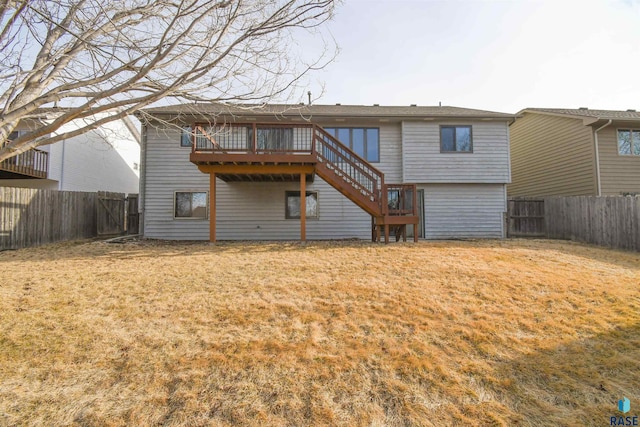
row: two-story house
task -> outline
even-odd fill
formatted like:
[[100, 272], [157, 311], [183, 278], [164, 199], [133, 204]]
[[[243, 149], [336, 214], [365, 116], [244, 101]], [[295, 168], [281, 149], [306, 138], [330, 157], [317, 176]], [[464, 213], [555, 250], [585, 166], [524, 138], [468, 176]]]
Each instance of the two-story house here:
[[[126, 118], [103, 124], [97, 128], [77, 136], [21, 153], [0, 163], [0, 187], [17, 187], [67, 191], [108, 191], [128, 193], [137, 193], [139, 186], [140, 152], [140, 135], [139, 128], [130, 118]], [[39, 110], [39, 116], [20, 122], [16, 130], [9, 136], [9, 140], [34, 130], [57, 117], [58, 111], [54, 108]], [[87, 119], [76, 119], [62, 126], [56, 133], [62, 134], [85, 126], [95, 118], [91, 117]]]
[[634, 110], [619, 111], [609, 110], [538, 108], [528, 108], [519, 112], [517, 120], [510, 126], [511, 140], [512, 183], [508, 188], [509, 196], [563, 196], [640, 194], [640, 114]]
[[247, 240], [371, 238], [387, 237], [395, 232], [430, 239], [469, 238], [499, 238], [505, 235], [503, 218], [506, 207], [506, 185], [510, 182], [509, 127], [514, 115], [456, 107], [317, 105], [228, 106], [217, 104], [185, 104], [145, 109], [137, 115], [143, 124], [141, 194], [144, 237], [189, 240]]

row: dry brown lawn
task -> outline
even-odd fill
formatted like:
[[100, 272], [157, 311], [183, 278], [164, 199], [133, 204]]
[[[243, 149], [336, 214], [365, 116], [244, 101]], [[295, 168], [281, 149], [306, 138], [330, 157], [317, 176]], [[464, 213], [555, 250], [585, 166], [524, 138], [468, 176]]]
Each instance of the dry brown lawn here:
[[0, 425], [167, 426], [296, 425], [394, 426], [407, 425], [608, 425], [622, 395], [631, 399], [633, 413], [640, 401], [640, 255], [557, 241], [498, 241], [431, 242], [384, 245], [361, 242], [275, 243], [230, 243], [226, 244], [138, 242], [121, 245], [96, 242], [78, 242], [0, 253]]

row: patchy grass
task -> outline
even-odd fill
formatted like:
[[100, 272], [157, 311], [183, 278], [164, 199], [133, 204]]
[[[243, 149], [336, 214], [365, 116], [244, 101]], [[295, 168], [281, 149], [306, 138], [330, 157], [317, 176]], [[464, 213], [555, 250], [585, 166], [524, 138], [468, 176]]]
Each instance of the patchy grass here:
[[358, 425], [607, 425], [619, 398], [640, 399], [640, 255], [563, 242], [509, 240], [380, 245], [361, 242], [191, 244], [140, 242], [121, 245], [82, 242], [0, 253], [0, 425], [213, 425]]

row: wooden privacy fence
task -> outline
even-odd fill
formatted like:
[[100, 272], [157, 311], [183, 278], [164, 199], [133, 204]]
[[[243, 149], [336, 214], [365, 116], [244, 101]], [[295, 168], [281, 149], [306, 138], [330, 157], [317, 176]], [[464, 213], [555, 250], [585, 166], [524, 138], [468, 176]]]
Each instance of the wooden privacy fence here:
[[98, 192], [97, 201], [98, 202], [96, 211], [97, 217], [97, 235], [102, 237], [107, 236], [114, 236], [122, 234], [126, 231], [125, 216], [125, 211], [126, 195], [122, 193], [102, 192]]
[[[509, 209], [507, 215], [509, 236], [541, 236], [551, 238], [573, 240], [621, 249], [640, 251], [640, 196], [573, 196], [569, 197], [547, 197], [543, 199], [517, 198], [508, 200]], [[539, 218], [542, 211], [542, 219]]]
[[14, 188], [0, 188], [0, 249], [14, 249], [34, 246], [64, 240], [80, 239], [94, 237], [96, 230], [96, 194], [92, 193]]
[[[129, 199], [122, 193], [94, 193], [0, 187], [0, 250], [30, 247], [59, 241], [81, 239], [110, 235], [120, 235], [126, 233], [127, 217], [131, 226], [128, 234], [137, 234], [138, 221], [137, 204], [137, 195], [131, 195]], [[135, 202], [135, 207], [131, 207], [132, 212], [126, 213], [127, 199], [130, 205]]]
[[507, 213], [508, 225], [507, 232], [509, 237], [545, 237], [545, 224], [544, 199], [524, 198], [508, 199], [508, 208]]
[[621, 249], [640, 251], [640, 197], [636, 196], [577, 196], [575, 197], [555, 197], [545, 198], [545, 214], [548, 238], [568, 239]]
[[130, 235], [137, 234], [139, 233], [139, 213], [138, 198], [138, 194], [129, 194], [127, 198], [127, 206], [126, 210], [127, 212], [126, 233]]

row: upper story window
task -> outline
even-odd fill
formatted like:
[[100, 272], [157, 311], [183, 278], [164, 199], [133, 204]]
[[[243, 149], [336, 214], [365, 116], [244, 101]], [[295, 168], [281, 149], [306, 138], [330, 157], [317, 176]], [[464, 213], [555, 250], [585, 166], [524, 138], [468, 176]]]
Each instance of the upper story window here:
[[380, 162], [379, 128], [325, 128], [325, 131], [332, 135], [362, 158], [370, 162]]
[[621, 155], [631, 155], [640, 156], [640, 130], [634, 129], [620, 129], [617, 131], [618, 145], [618, 153]]
[[440, 126], [440, 138], [441, 152], [473, 152], [472, 131], [472, 126]]
[[18, 130], [16, 131], [12, 131], [9, 135], [7, 139], [8, 141], [12, 141], [23, 135], [27, 134], [29, 132], [26, 130]]
[[19, 137], [24, 131], [14, 131], [10, 133], [7, 139], [10, 141], [11, 141]]
[[180, 146], [183, 147], [190, 147], [192, 146], [192, 142], [193, 128], [190, 126], [183, 126], [182, 128], [180, 142]]

